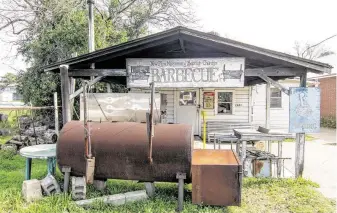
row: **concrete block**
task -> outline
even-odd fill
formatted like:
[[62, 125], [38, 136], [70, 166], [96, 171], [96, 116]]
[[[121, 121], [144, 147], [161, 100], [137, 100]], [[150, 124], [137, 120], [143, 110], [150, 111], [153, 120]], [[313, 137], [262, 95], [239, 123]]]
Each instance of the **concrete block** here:
[[3, 144], [5, 145], [2, 145], [1, 149], [4, 150], [11, 152], [17, 152], [17, 146], [15, 145]]
[[85, 200], [76, 201], [75, 203], [80, 206], [84, 207], [88, 207], [94, 203], [95, 202], [100, 201], [106, 204], [117, 206], [138, 201], [146, 200], [148, 197], [145, 190], [141, 190], [137, 191], [129, 192], [122, 194], [118, 194], [106, 196]]
[[94, 180], [93, 185], [95, 188], [96, 189], [102, 191], [106, 188], [106, 181], [102, 180]]
[[125, 193], [125, 197], [126, 201], [124, 202], [128, 203], [137, 201], [146, 200], [148, 197], [146, 191], [147, 190], [141, 190], [137, 191], [129, 192]]
[[40, 181], [36, 179], [31, 179], [33, 180], [27, 180], [23, 181], [22, 188], [22, 195], [25, 201], [29, 202], [41, 199], [42, 197], [42, 192], [41, 188]]
[[85, 177], [71, 177], [72, 190], [71, 194], [73, 199], [76, 200], [81, 200], [86, 198], [86, 181]]
[[45, 193], [49, 196], [53, 194], [56, 194], [61, 193], [61, 190], [59, 185], [56, 179], [51, 175], [47, 175], [45, 178], [40, 181], [41, 186]]
[[85, 207], [92, 205], [95, 202], [100, 201], [106, 204], [115, 205], [117, 205], [116, 206], [125, 204], [126, 199], [125, 198], [125, 194], [116, 194], [114, 195], [104, 196], [102, 197], [85, 200], [76, 201], [75, 203], [80, 206]]
[[144, 185], [145, 183], [145, 188], [146, 192], [149, 197], [153, 197], [155, 193], [155, 187], [154, 182], [145, 182]]

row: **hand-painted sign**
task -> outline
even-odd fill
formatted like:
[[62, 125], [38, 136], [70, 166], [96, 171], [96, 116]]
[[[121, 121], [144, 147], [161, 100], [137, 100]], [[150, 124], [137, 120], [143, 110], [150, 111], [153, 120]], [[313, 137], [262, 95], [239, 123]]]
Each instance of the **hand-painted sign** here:
[[203, 95], [203, 108], [206, 109], [214, 109], [214, 96], [215, 96], [214, 92], [204, 92]]
[[300, 87], [296, 88], [290, 88], [290, 95], [289, 93], [290, 98], [289, 129], [289, 133], [312, 133], [319, 132], [320, 128], [320, 88], [314, 87], [304, 88], [306, 87]]
[[155, 82], [156, 87], [176, 88], [187, 87], [193, 88], [208, 87], [244, 87], [244, 74], [245, 58], [194, 58], [188, 59], [178, 58], [176, 59], [127, 59], [126, 64], [128, 76], [127, 83], [128, 87], [149, 87], [149, 83]]

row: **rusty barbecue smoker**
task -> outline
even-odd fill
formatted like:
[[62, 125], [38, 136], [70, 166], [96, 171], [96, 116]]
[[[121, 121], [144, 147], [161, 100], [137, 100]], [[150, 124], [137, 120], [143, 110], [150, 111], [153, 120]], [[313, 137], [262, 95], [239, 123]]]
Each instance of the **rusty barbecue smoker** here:
[[[240, 205], [241, 189], [241, 181], [242, 167], [232, 150], [193, 150], [193, 142], [192, 127], [184, 124], [156, 124], [152, 147], [153, 151], [152, 156], [153, 161], [151, 165], [148, 160], [148, 143], [147, 124], [143, 123], [127, 122], [90, 122], [91, 142], [92, 155], [95, 156], [95, 168], [94, 179], [101, 180], [112, 179], [135, 180], [146, 182], [177, 182], [178, 174], [186, 174], [185, 183], [192, 183], [192, 200], [194, 204], [215, 205], [219, 206]], [[83, 133], [83, 121], [71, 121], [66, 124], [61, 131], [57, 147], [57, 160], [59, 168], [66, 167], [71, 167], [71, 176], [85, 176], [86, 172], [86, 163], [85, 148], [83, 144], [85, 137]]]
[[[91, 142], [92, 155], [95, 156], [95, 179], [114, 179], [135, 180], [151, 182], [154, 181], [173, 182], [177, 182], [176, 175], [177, 172], [186, 173], [186, 181], [191, 182], [191, 155], [193, 139], [191, 126], [182, 124], [157, 124], [155, 128], [155, 135], [152, 146], [153, 152], [152, 156], [153, 160], [152, 166], [148, 161], [148, 143], [147, 126], [145, 123], [123, 122], [113, 123], [107, 122], [90, 122]], [[61, 168], [65, 166], [71, 167], [71, 175], [76, 176], [85, 176], [86, 168], [86, 163], [85, 148], [83, 144], [85, 137], [83, 133], [83, 121], [70, 121], [65, 125], [60, 133], [60, 138], [57, 145], [57, 158], [58, 164]]]

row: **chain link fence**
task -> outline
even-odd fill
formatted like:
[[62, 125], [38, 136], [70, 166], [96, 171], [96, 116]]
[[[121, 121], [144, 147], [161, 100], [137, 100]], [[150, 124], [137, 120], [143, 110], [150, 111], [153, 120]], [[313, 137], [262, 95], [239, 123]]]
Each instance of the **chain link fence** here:
[[57, 107], [51, 106], [40, 107], [24, 106], [8, 106], [4, 107], [0, 107], [0, 139], [1, 149], [6, 150], [11, 150], [16, 151], [26, 146], [29, 146], [41, 144], [52, 144], [57, 142], [58, 136], [58, 128], [60, 125], [58, 111]]

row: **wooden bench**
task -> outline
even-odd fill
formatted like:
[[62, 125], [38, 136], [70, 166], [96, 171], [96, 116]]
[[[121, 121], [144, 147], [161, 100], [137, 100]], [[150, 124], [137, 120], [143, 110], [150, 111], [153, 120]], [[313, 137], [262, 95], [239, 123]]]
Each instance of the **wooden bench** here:
[[219, 138], [220, 137], [222, 142], [223, 141], [228, 141], [228, 142], [232, 141], [236, 139], [236, 137], [234, 134], [233, 129], [247, 129], [254, 128], [253, 124], [247, 123], [236, 122], [216, 121], [206, 121], [206, 134], [207, 142], [214, 142], [215, 137]]

